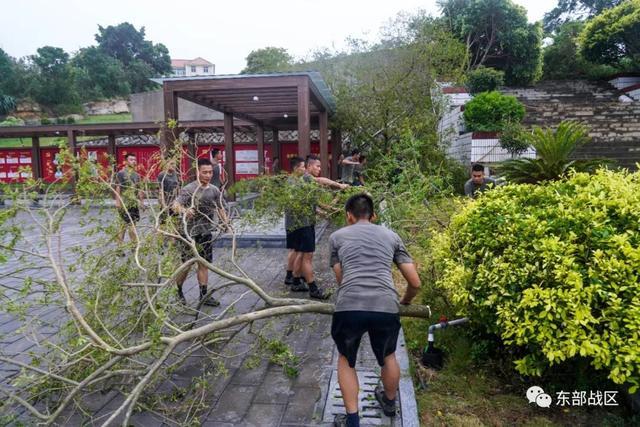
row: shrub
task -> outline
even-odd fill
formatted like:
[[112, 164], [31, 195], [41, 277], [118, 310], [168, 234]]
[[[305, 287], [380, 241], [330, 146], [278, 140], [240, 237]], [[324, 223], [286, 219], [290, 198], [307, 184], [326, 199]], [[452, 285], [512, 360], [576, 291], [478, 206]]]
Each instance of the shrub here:
[[0, 122], [0, 126], [2, 127], [19, 126], [24, 126], [25, 123], [22, 119], [11, 116], [7, 116], [4, 121]]
[[513, 159], [502, 162], [498, 167], [500, 174], [509, 181], [517, 183], [537, 183], [542, 181], [559, 179], [566, 175], [571, 169], [581, 172], [592, 172], [601, 166], [608, 165], [611, 161], [603, 159], [596, 159], [582, 160], [572, 159], [576, 149], [589, 141], [588, 128], [581, 124], [570, 121], [562, 121], [556, 129], [535, 127], [531, 135], [527, 135], [527, 140], [536, 151], [537, 159]]
[[488, 92], [497, 90], [500, 86], [504, 85], [504, 72], [491, 68], [481, 67], [469, 72], [467, 78], [467, 87], [470, 93], [474, 95], [483, 92]]
[[46, 117], [41, 119], [41, 125], [48, 125], [52, 124], [52, 120]]
[[507, 123], [519, 123], [525, 115], [525, 107], [513, 96], [508, 96], [494, 91], [492, 92], [485, 92], [477, 95], [465, 105], [464, 116], [465, 123], [468, 129], [472, 131], [487, 131], [494, 132], [501, 131]]
[[514, 123], [508, 122], [503, 128], [499, 135], [500, 141], [500, 146], [514, 156], [524, 153], [530, 147], [529, 135], [520, 123]]
[[471, 317], [477, 328], [497, 335], [519, 358], [515, 364], [517, 371], [527, 375], [540, 375], [552, 365], [584, 358], [596, 369], [605, 371], [616, 384], [630, 383], [632, 393], [640, 384], [640, 231], [637, 226], [640, 221], [640, 173], [600, 169], [595, 175], [575, 173], [565, 180], [538, 185], [507, 185], [483, 194], [482, 198], [469, 204], [453, 218], [448, 229], [435, 239], [435, 262], [442, 275], [437, 284], [448, 292], [460, 311]]

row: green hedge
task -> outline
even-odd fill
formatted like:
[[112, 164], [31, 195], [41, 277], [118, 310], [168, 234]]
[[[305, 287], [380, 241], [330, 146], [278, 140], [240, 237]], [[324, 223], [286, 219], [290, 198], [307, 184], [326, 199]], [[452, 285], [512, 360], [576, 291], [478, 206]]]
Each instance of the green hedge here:
[[600, 170], [595, 175], [573, 174], [569, 179], [538, 185], [507, 185], [488, 192], [474, 202], [470, 202], [452, 221], [447, 231], [437, 236], [435, 244], [435, 263], [442, 275], [438, 282], [463, 314], [469, 315], [478, 328], [497, 335], [516, 354], [525, 355], [516, 361], [517, 371], [529, 375], [542, 375], [548, 366], [583, 357], [595, 368], [605, 370], [611, 380], [619, 384], [630, 383], [632, 393], [640, 384], [640, 226], [640, 174]]
[[525, 107], [513, 96], [508, 96], [494, 91], [492, 92], [484, 92], [477, 95], [465, 105], [464, 112], [464, 118], [467, 128], [471, 131], [482, 131], [499, 132], [509, 123], [518, 123], [523, 119], [525, 112]]

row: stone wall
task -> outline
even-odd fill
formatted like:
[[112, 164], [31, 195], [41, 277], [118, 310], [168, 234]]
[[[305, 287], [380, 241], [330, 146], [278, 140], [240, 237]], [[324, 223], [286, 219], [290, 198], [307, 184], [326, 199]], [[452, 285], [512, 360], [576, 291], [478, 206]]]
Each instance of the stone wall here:
[[620, 102], [618, 90], [605, 82], [575, 81], [550, 81], [541, 83], [531, 88], [506, 88], [503, 93], [516, 96], [525, 106], [527, 111], [523, 124], [528, 127], [534, 126], [557, 126], [562, 120], [574, 120], [589, 125], [592, 141], [577, 152], [576, 157], [581, 158], [606, 157], [611, 159], [623, 166], [635, 169], [635, 163], [640, 161], [640, 102]]
[[123, 99], [115, 99], [111, 100], [103, 101], [98, 101], [90, 102], [83, 104], [83, 110], [86, 115], [97, 115], [120, 114], [126, 114], [130, 113], [129, 104], [127, 100]]

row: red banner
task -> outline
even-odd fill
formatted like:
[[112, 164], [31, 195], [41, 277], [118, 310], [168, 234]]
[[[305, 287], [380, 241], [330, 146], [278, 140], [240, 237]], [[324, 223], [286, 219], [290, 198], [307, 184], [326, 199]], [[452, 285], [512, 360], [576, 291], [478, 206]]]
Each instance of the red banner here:
[[[130, 147], [117, 147], [116, 155], [117, 169], [120, 170], [125, 165], [125, 155], [130, 152], [136, 155], [138, 167], [138, 173], [145, 179], [155, 181], [160, 170], [160, 149], [156, 146], [134, 146]], [[30, 175], [26, 171], [19, 173], [20, 168], [31, 167], [31, 148], [23, 149], [0, 149], [0, 182], [21, 182]], [[253, 178], [258, 175], [258, 155], [255, 144], [238, 144], [234, 145], [235, 162], [234, 173], [236, 181]], [[40, 148], [41, 156], [41, 167], [43, 180], [50, 183], [63, 178], [70, 171], [60, 164], [57, 147]], [[89, 160], [103, 166], [108, 172], [109, 161], [106, 147], [81, 147], [77, 152], [81, 159]], [[280, 142], [280, 168], [290, 172], [290, 159], [297, 155], [297, 144]], [[198, 146], [197, 151], [198, 158], [207, 157], [213, 148], [222, 149], [224, 165], [224, 146], [220, 144], [212, 145]], [[270, 172], [273, 162], [271, 144], [264, 144], [265, 169]], [[185, 151], [181, 166], [185, 179], [188, 165], [188, 159]], [[311, 153], [319, 154], [319, 143], [315, 142], [311, 144]], [[329, 153], [330, 164], [331, 158]]]
[[32, 164], [31, 151], [28, 147], [27, 149], [4, 149], [0, 150], [0, 181], [5, 182], [21, 182], [30, 177], [31, 177], [31, 168]]

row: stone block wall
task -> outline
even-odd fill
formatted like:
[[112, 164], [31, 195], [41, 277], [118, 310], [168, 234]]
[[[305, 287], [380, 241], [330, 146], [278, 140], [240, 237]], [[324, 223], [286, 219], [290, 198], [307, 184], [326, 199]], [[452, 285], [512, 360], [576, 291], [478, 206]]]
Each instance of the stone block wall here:
[[503, 93], [516, 96], [525, 106], [527, 111], [523, 124], [528, 127], [535, 126], [554, 127], [564, 120], [573, 120], [586, 124], [590, 129], [591, 142], [580, 148], [576, 154], [577, 158], [607, 157], [623, 166], [635, 169], [635, 164], [640, 161], [640, 102], [619, 102], [620, 91], [605, 82], [579, 81], [555, 81], [543, 82], [531, 88], [506, 88]]

